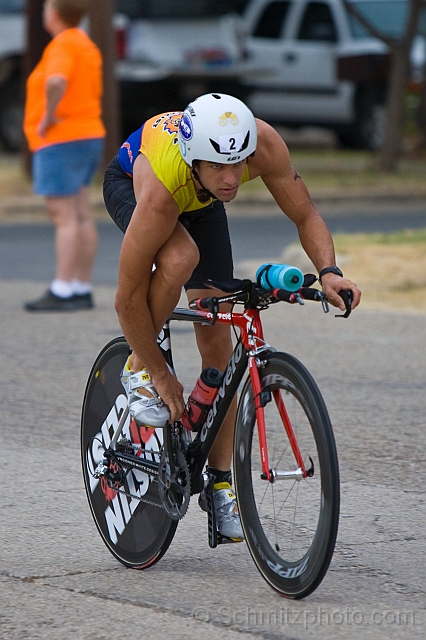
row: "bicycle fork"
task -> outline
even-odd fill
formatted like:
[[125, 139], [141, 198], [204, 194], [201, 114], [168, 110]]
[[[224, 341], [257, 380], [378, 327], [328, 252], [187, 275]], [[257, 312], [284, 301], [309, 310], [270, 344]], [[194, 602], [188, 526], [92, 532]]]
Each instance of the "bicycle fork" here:
[[[248, 338], [252, 348], [249, 353], [248, 364], [253, 391], [254, 406], [258, 432], [262, 471], [261, 478], [271, 483], [282, 480], [294, 480], [299, 482], [304, 478], [313, 475], [313, 464], [311, 459], [311, 467], [307, 470], [283, 399], [280, 390], [276, 389], [271, 392], [267, 390], [263, 390], [259, 370], [265, 363], [261, 357], [261, 352], [272, 349], [263, 342], [263, 338], [259, 338], [263, 344], [260, 348], [256, 346], [257, 340], [255, 335], [256, 329], [249, 331]], [[266, 435], [265, 406], [272, 401], [272, 396], [275, 402], [292, 450], [297, 465], [297, 469], [290, 471], [270, 468]]]

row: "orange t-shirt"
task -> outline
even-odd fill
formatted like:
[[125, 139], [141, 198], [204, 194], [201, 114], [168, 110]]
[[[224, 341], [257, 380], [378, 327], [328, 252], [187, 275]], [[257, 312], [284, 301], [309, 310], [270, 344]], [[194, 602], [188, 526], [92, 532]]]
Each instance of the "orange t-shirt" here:
[[[31, 152], [55, 144], [77, 140], [105, 137], [105, 131], [101, 118], [102, 74], [102, 58], [99, 50], [85, 32], [78, 28], [69, 28], [57, 35], [46, 47], [40, 61], [28, 78], [24, 123], [24, 129]], [[55, 111], [58, 122], [47, 129], [46, 138], [39, 137], [37, 128], [45, 112], [46, 104], [45, 86], [47, 79], [53, 76], [62, 76], [67, 82], [66, 90]]]

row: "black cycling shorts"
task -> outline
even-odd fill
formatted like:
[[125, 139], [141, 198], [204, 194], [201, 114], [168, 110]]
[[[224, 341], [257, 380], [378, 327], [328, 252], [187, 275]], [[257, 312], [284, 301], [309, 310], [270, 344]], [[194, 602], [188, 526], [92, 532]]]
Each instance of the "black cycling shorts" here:
[[[179, 221], [187, 230], [197, 245], [200, 255], [200, 260], [191, 277], [185, 286], [185, 290], [205, 288], [205, 282], [210, 279], [219, 282], [230, 282], [233, 278], [233, 258], [226, 213], [224, 205], [221, 201], [216, 200], [212, 204], [195, 211], [183, 213], [179, 216]], [[124, 234], [132, 216], [136, 203], [133, 186], [133, 179], [123, 171], [117, 159], [115, 157], [110, 163], [105, 173], [103, 189], [104, 199], [108, 213]]]

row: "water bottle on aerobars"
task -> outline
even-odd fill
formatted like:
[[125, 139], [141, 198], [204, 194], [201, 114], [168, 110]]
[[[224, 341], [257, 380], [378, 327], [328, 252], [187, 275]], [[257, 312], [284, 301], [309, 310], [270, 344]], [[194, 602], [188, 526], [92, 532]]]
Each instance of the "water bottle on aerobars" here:
[[304, 277], [300, 269], [286, 264], [277, 264], [267, 263], [260, 266], [256, 273], [256, 278], [259, 285], [265, 289], [284, 289], [291, 292], [297, 291], [303, 284]]
[[185, 407], [184, 413], [181, 419], [182, 425], [187, 429], [191, 431], [199, 431], [205, 420], [209, 409], [217, 393], [219, 387], [222, 381], [223, 375], [221, 371], [215, 368], [210, 367], [203, 370], [195, 385], [195, 386], [189, 397]]

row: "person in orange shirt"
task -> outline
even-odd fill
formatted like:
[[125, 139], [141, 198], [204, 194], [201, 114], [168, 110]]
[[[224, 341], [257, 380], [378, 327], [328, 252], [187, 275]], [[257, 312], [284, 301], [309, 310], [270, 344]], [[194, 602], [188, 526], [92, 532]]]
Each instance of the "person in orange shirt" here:
[[24, 304], [26, 311], [71, 311], [93, 307], [91, 276], [97, 249], [97, 231], [89, 210], [89, 185], [101, 161], [105, 131], [101, 118], [102, 74], [102, 59], [99, 49], [78, 26], [88, 7], [89, 0], [45, 0], [43, 14], [44, 27], [53, 38], [44, 50], [41, 60], [28, 78], [24, 122], [24, 130], [32, 156], [34, 192], [45, 197], [48, 213], [55, 226], [56, 274], [47, 292], [41, 298]]

